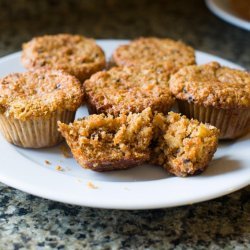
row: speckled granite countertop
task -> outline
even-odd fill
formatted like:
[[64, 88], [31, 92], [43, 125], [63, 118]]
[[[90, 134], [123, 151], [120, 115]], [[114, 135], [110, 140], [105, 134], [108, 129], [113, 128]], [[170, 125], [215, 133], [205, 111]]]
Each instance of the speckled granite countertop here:
[[[250, 186], [232, 194], [210, 201], [184, 207], [147, 211], [121, 211], [85, 208], [67, 205], [35, 197], [0, 184], [0, 249], [149, 249], [250, 249]], [[140, 36], [149, 36], [170, 37], [176, 39], [181, 39], [198, 49], [226, 58], [250, 69], [250, 33], [225, 23], [213, 15], [207, 10], [203, 1], [199, 0], [174, 0], [148, 1], [144, 0], [136, 1], [131, 0], [123, 1], [115, 0], [73, 1], [34, 1], [22, 0], [16, 1], [0, 0], [0, 56], [19, 50], [22, 42], [29, 40], [31, 37], [39, 34], [64, 32], [79, 33], [98, 38], [134, 38]]]

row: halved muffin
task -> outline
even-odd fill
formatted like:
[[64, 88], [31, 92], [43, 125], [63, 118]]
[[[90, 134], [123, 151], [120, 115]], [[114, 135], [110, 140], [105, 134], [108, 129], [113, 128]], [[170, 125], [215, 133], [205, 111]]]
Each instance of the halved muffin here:
[[66, 123], [73, 121], [77, 108], [81, 105], [83, 98], [83, 91], [80, 82], [73, 76], [61, 71], [40, 69], [35, 71], [11, 74], [1, 79], [0, 80], [0, 129], [5, 138], [11, 143], [23, 147], [35, 148], [48, 147], [58, 144], [63, 138], [57, 130], [57, 121], [62, 121]]
[[153, 65], [148, 66], [139, 66], [119, 67], [115, 67], [107, 71], [99, 72], [95, 74], [89, 79], [84, 82], [84, 87], [87, 105], [90, 113], [100, 113], [111, 114], [116, 116], [122, 113], [127, 114], [131, 112], [134, 113], [138, 113], [149, 107], [154, 111], [158, 111], [166, 114], [174, 103], [174, 99], [169, 89], [168, 82], [170, 75], [161, 66]]
[[103, 50], [97, 45], [93, 39], [87, 38], [79, 35], [63, 34], [59, 34], [57, 35], [47, 35], [33, 38], [32, 40], [24, 44], [23, 45], [22, 59], [22, 63], [27, 69], [31, 70], [43, 67], [49, 69], [58, 69], [63, 70], [77, 77], [81, 82], [88, 78], [94, 73], [104, 68], [106, 64], [105, 60], [105, 56]]
[[210, 123], [220, 129], [220, 139], [234, 139], [246, 133], [250, 130], [250, 75], [248, 72], [221, 66], [218, 62], [212, 62], [204, 65], [188, 66], [183, 68], [171, 77], [170, 82], [170, 89], [177, 99], [181, 113], [185, 114], [190, 118], [194, 118], [202, 122]]
[[155, 164], [163, 166], [169, 172], [178, 176], [183, 176], [192, 175], [203, 171], [211, 160], [218, 146], [218, 138], [219, 130], [210, 125], [200, 123], [196, 120], [190, 120], [184, 116], [171, 112], [166, 116], [161, 113], [157, 113], [153, 116], [150, 107], [141, 113], [136, 114], [122, 115], [115, 117], [110, 115], [106, 116], [104, 114], [98, 115], [92, 115], [77, 121], [68, 125], [61, 122], [58, 123], [60, 131], [65, 138], [76, 160], [82, 167], [97, 171], [103, 171], [124, 169], [139, 165], [148, 161]]
[[152, 148], [151, 159], [152, 163], [163, 166], [167, 171], [177, 176], [183, 176], [192, 175], [203, 171], [211, 160], [218, 146], [218, 140], [219, 130], [213, 126], [208, 124], [204, 124], [192, 119], [190, 120], [184, 116], [173, 112], [171, 112], [166, 116], [159, 113], [155, 115], [153, 120], [154, 136], [152, 143]]
[[171, 73], [175, 72], [184, 66], [191, 65], [195, 64], [195, 54], [194, 49], [179, 41], [171, 40], [173, 39], [161, 38], [149, 37], [147, 38], [141, 38], [134, 40], [127, 44], [119, 46], [114, 52], [112, 56], [111, 63], [118, 66], [145, 65], [145, 64], [156, 65], [163, 67], [166, 72]]
[[65, 138], [76, 160], [82, 167], [91, 169], [97, 171], [106, 171], [111, 170], [124, 169], [139, 165], [149, 160], [150, 154], [149, 145], [151, 141], [153, 133], [152, 128], [152, 113], [150, 107], [141, 113], [137, 114], [121, 115], [117, 117], [114, 117], [110, 115], [106, 116], [104, 114], [98, 115], [91, 115], [85, 118], [73, 122], [68, 125], [61, 122], [58, 122], [59, 130]]

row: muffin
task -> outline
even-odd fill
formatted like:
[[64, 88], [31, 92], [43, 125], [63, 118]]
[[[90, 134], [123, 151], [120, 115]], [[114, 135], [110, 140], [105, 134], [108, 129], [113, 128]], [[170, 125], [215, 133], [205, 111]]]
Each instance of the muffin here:
[[154, 134], [152, 145], [151, 162], [155, 164], [163, 166], [169, 173], [183, 177], [189, 175], [193, 175], [197, 173], [201, 173], [205, 169], [212, 158], [218, 146], [218, 140], [219, 130], [213, 126], [208, 124], [203, 124], [195, 120], [190, 120], [184, 116], [173, 112], [170, 112], [166, 117], [159, 113], [154, 116], [153, 122]]
[[210, 123], [220, 129], [220, 139], [234, 139], [248, 132], [250, 128], [250, 74], [244, 71], [223, 67], [218, 62], [212, 62], [207, 64], [196, 66], [189, 66], [182, 69], [172, 76], [170, 80], [170, 89], [177, 99], [181, 113], [198, 120], [202, 122]]
[[116, 116], [122, 113], [127, 114], [131, 112], [134, 113], [138, 113], [149, 107], [154, 111], [157, 111], [167, 113], [174, 102], [174, 99], [168, 87], [169, 74], [160, 66], [152, 65], [150, 66], [139, 66], [115, 67], [107, 71], [99, 72], [95, 74], [89, 79], [85, 81], [84, 86], [86, 99], [86, 103], [90, 113], [100, 113], [111, 114]]
[[75, 112], [82, 102], [83, 96], [83, 91], [79, 80], [63, 71], [39, 69], [34, 71], [22, 73], [16, 73], [8, 75], [0, 80], [0, 130], [5, 138], [11, 143], [22, 147], [35, 148], [49, 147], [58, 144], [63, 138], [57, 130], [57, 121], [68, 123], [74, 120]]
[[30, 70], [36, 69], [41, 67], [49, 69], [56, 69], [63, 70], [75, 76], [81, 81], [83, 81], [88, 78], [94, 73], [101, 70], [105, 67], [105, 57], [104, 53], [101, 48], [97, 45], [93, 39], [87, 38], [79, 35], [61, 34], [56, 35], [47, 35], [33, 38], [32, 40], [24, 44], [23, 45], [23, 50], [21, 60], [24, 67]]
[[190, 47], [179, 41], [175, 41], [170, 39], [163, 39], [151, 37], [149, 38], [140, 38], [133, 41], [128, 44], [119, 46], [114, 52], [112, 56], [111, 63], [120, 66], [141, 65], [148, 64], [159, 65], [163, 67], [165, 71], [169, 73], [173, 73], [180, 69], [183, 66], [195, 64], [195, 54], [194, 49]]
[[117, 117], [114, 117], [110, 115], [106, 116], [104, 114], [98, 115], [91, 115], [68, 125], [61, 122], [58, 122], [59, 130], [65, 138], [76, 160], [82, 167], [94, 170], [95, 171], [103, 171], [124, 169], [139, 165], [149, 160], [150, 154], [149, 144], [150, 144], [152, 137], [152, 113], [150, 108], [149, 108], [138, 114], [121, 115]]

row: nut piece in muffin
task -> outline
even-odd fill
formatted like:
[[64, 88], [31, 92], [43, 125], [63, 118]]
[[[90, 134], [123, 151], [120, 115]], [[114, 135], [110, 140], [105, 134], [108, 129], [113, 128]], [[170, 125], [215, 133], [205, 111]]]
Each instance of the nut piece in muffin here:
[[81, 82], [88, 78], [94, 73], [101, 70], [106, 66], [105, 57], [104, 53], [101, 48], [97, 45], [93, 39], [87, 38], [79, 35], [61, 34], [56, 35], [47, 35], [33, 38], [32, 40], [24, 44], [23, 45], [22, 59], [22, 63], [27, 69], [31, 70], [39, 68], [44, 67], [48, 69], [58, 69], [63, 70], [77, 77]]
[[154, 65], [144, 66], [115, 67], [107, 71], [99, 72], [95, 74], [89, 79], [84, 82], [84, 87], [87, 105], [90, 113], [100, 113], [111, 114], [116, 116], [122, 113], [127, 114], [131, 112], [136, 113], [142, 112], [146, 107], [151, 107], [152, 111], [158, 111], [163, 113], [167, 113], [174, 102], [174, 99], [168, 87], [169, 74], [160, 66]]
[[121, 66], [139, 65], [148, 64], [159, 65], [163, 67], [166, 72], [170, 73], [174, 73], [182, 67], [187, 65], [191, 65], [195, 64], [195, 54], [194, 49], [179, 41], [175, 41], [170, 39], [163, 39], [150, 37], [148, 38], [140, 38], [133, 41], [128, 44], [119, 46], [114, 52], [111, 59], [112, 63]]
[[104, 114], [98, 115], [91, 115], [68, 125], [61, 122], [58, 122], [59, 130], [65, 138], [76, 160], [82, 167], [98, 171], [105, 171], [130, 168], [149, 160], [150, 154], [149, 145], [151, 141], [153, 133], [152, 128], [152, 113], [150, 108], [149, 108], [138, 114], [121, 115], [117, 117], [114, 117], [110, 115], [106, 116]]
[[57, 130], [57, 121], [62, 121], [68, 123], [74, 120], [75, 112], [82, 103], [83, 95], [83, 91], [80, 83], [78, 79], [62, 71], [56, 70], [49, 70], [41, 69], [35, 71], [11, 74], [1, 79], [0, 80], [0, 129], [5, 138], [11, 143], [22, 147], [35, 148], [47, 147], [55, 145], [62, 141], [63, 138]]
[[167, 117], [159, 113], [154, 116], [153, 124], [154, 130], [154, 135], [151, 162], [163, 166], [167, 171], [177, 176], [183, 176], [192, 175], [203, 171], [211, 160], [217, 148], [219, 130], [212, 125], [200, 123], [196, 120], [190, 120], [184, 116], [170, 111]]
[[232, 139], [240, 136], [246, 133], [250, 128], [250, 74], [245, 71], [233, 69], [221, 66], [218, 62], [212, 62], [207, 64], [196, 66], [189, 66], [185, 67], [172, 76], [170, 80], [170, 89], [177, 99], [181, 113], [185, 114], [190, 118], [194, 118], [202, 122], [210, 123], [220, 129], [220, 139]]

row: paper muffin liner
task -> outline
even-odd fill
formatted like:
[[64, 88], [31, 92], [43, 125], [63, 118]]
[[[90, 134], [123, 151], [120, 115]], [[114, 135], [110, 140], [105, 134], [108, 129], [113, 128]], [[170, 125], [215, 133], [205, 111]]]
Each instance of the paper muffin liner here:
[[250, 109], [220, 109], [209, 106], [208, 107], [187, 102], [188, 101], [177, 100], [180, 112], [185, 115], [189, 118], [193, 118], [198, 120], [204, 123], [208, 123], [220, 129], [220, 134], [219, 139], [233, 139], [245, 134], [250, 130]]
[[63, 138], [58, 130], [57, 121], [61, 121], [65, 123], [69, 123], [73, 121], [75, 116], [76, 111], [55, 111], [49, 118], [40, 117], [32, 119], [26, 121], [22, 121], [17, 119], [7, 117], [0, 113], [0, 130], [5, 138], [11, 143], [18, 146], [28, 148], [39, 148], [50, 147], [60, 143], [63, 139]]

